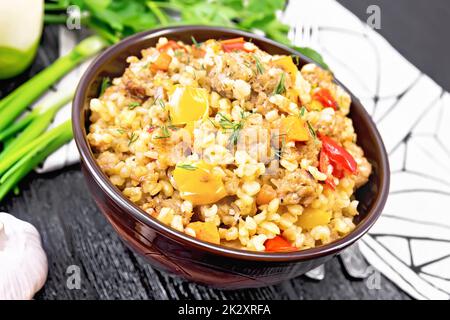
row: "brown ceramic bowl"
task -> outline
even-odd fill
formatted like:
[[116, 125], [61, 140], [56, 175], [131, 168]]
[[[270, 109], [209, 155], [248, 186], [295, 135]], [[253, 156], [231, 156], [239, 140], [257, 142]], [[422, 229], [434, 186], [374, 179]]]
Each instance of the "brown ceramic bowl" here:
[[263, 50], [271, 54], [299, 55], [299, 66], [310, 63], [310, 59], [287, 47], [262, 37], [237, 30], [216, 27], [194, 26], [181, 26], [148, 31], [127, 38], [103, 52], [91, 65], [79, 83], [73, 105], [73, 127], [75, 139], [81, 156], [82, 168], [95, 201], [100, 209], [126, 244], [142, 255], [154, 266], [193, 281], [221, 288], [233, 289], [264, 286], [280, 282], [300, 275], [322, 264], [353, 243], [366, 233], [380, 215], [387, 198], [389, 185], [389, 165], [383, 143], [375, 126], [357, 98], [352, 95], [351, 117], [358, 137], [358, 142], [373, 165], [373, 172], [368, 183], [357, 191], [356, 197], [360, 202], [356, 228], [351, 233], [335, 242], [308, 250], [285, 253], [261, 253], [233, 249], [204, 242], [177, 231], [159, 222], [147, 214], [121, 194], [120, 190], [113, 186], [97, 164], [87, 140], [86, 133], [89, 125], [88, 108], [90, 99], [97, 97], [102, 77], [116, 77], [122, 74], [127, 65], [126, 58], [131, 55], [139, 56], [141, 49], [156, 45], [158, 38], [162, 36], [190, 43], [193, 35], [198, 42], [212, 38], [223, 39], [241, 36], [252, 41]]

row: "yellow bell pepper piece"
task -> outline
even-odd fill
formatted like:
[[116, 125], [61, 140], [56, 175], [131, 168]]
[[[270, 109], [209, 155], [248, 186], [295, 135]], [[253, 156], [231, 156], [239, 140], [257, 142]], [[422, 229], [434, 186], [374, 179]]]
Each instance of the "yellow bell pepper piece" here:
[[212, 170], [214, 166], [203, 161], [199, 161], [192, 164], [178, 164], [173, 173], [173, 177], [180, 193], [182, 199], [190, 201], [195, 205], [202, 205], [215, 203], [227, 195], [222, 179], [213, 173]]
[[298, 69], [296, 65], [294, 63], [291, 56], [284, 56], [271, 61], [273, 64], [283, 69], [290, 75], [292, 80], [295, 82]]
[[326, 225], [330, 222], [332, 215], [330, 211], [327, 211], [319, 209], [310, 208], [306, 208], [303, 212], [298, 218], [297, 223], [301, 228], [308, 230], [320, 225]]
[[286, 139], [289, 141], [307, 141], [309, 138], [309, 133], [305, 121], [296, 116], [291, 116], [284, 117], [281, 121], [280, 133], [286, 135]]
[[203, 88], [198, 88], [190, 86], [176, 86], [169, 99], [169, 110], [171, 118], [173, 124], [185, 124], [189, 122], [198, 120], [208, 116], [209, 112], [209, 103], [207, 90]]
[[321, 111], [323, 109], [323, 105], [318, 101], [316, 100], [312, 100], [309, 105], [309, 108], [307, 108], [311, 111]]
[[287, 98], [292, 102], [299, 104], [299, 95], [297, 91], [297, 90], [290, 88], [292, 89], [288, 89], [286, 93]]
[[217, 226], [212, 222], [202, 222], [198, 221], [198, 222], [189, 223], [186, 228], [190, 228], [195, 231], [197, 239], [209, 242], [216, 244], [220, 244], [220, 237]]

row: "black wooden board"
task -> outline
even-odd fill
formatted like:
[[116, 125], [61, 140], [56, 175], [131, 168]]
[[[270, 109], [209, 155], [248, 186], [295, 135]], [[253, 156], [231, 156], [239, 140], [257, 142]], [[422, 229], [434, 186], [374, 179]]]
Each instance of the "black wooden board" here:
[[[88, 191], [78, 164], [55, 172], [41, 175], [33, 173], [20, 183], [21, 192], [18, 196], [9, 195], [0, 205], [0, 209], [32, 223], [40, 231], [49, 262], [49, 273], [47, 282], [43, 289], [36, 295], [36, 299], [225, 299], [233, 300], [250, 299], [409, 299], [407, 295], [386, 278], [381, 277], [380, 289], [372, 289], [362, 280], [354, 280], [347, 276], [338, 259], [334, 259], [326, 264], [326, 278], [320, 282], [309, 279], [303, 276], [274, 286], [264, 288], [233, 291], [221, 291], [185, 281], [154, 269], [146, 263], [123, 244], [96, 207]], [[32, 67], [19, 77], [6, 81], [0, 81], [0, 96], [3, 96], [56, 58], [58, 46], [56, 28], [46, 27], [37, 58]], [[79, 267], [81, 272], [81, 289], [70, 289], [67, 285], [67, 269], [74, 265]], [[401, 35], [390, 30], [390, 39], [397, 48], [406, 44]], [[359, 1], [342, 1], [349, 9], [360, 10]], [[432, 70], [442, 70], [437, 63], [429, 62], [426, 68]], [[448, 29], [449, 24], [448, 18], [440, 27]], [[382, 10], [389, 12], [389, 5], [385, 4]], [[410, 5], [408, 10], [414, 13], [414, 6]], [[432, 35], [434, 30], [430, 29], [428, 34]], [[358, 12], [363, 19], [364, 13]]]

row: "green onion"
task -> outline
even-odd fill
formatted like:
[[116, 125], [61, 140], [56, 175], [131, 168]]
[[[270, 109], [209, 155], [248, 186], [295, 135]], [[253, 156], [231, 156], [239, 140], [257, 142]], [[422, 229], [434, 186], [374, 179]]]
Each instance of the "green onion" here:
[[158, 19], [161, 24], [161, 25], [165, 25], [169, 24], [169, 20], [166, 14], [162, 12], [158, 6], [158, 3], [152, 1], [148, 1], [147, 4], [148, 8], [153, 12]]
[[74, 92], [60, 94], [59, 93], [47, 100], [39, 107], [40, 113], [34, 116], [32, 120], [24, 130], [18, 137], [14, 139], [10, 145], [4, 148], [4, 150], [0, 154], [0, 162], [9, 155], [27, 144], [31, 142], [42, 134], [47, 128], [51, 122], [55, 115], [58, 110], [73, 98]]
[[0, 176], [5, 172], [13, 165], [28, 153], [34, 150], [39, 147], [39, 151], [46, 146], [48, 142], [53, 140], [63, 133], [63, 132], [68, 129], [64, 126], [70, 126], [71, 124], [70, 119], [64, 123], [58, 126], [51, 130], [44, 133], [29, 143], [17, 149], [12, 152], [8, 152], [0, 161]]
[[7, 97], [0, 101], [0, 132], [6, 129], [25, 109], [54, 83], [69, 71], [86, 59], [101, 50], [106, 46], [106, 42], [98, 36], [92, 36], [80, 42], [69, 54], [59, 58], [51, 65], [17, 88]]
[[39, 150], [32, 149], [33, 156], [29, 157], [27, 155], [27, 160], [23, 162], [20, 166], [15, 166], [14, 168], [10, 168], [1, 179], [0, 190], [0, 201], [13, 189], [14, 189], [21, 179], [31, 171], [49, 155], [58, 149], [64, 144], [71, 140], [73, 136], [72, 133], [72, 129], [70, 120], [49, 131], [48, 135], [49, 139], [45, 140], [42, 144], [37, 146]]
[[19, 120], [11, 125], [6, 129], [0, 133], [0, 141], [4, 141], [12, 136], [21, 130], [25, 127], [41, 112], [39, 107], [35, 107], [32, 111], [28, 113], [23, 117]]

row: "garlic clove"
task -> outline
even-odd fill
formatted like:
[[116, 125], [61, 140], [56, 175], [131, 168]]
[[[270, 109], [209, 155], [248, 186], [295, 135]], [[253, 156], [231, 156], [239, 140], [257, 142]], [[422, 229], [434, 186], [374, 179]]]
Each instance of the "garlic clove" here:
[[35, 227], [29, 223], [18, 219], [7, 213], [0, 213], [0, 299], [13, 300], [28, 300], [33, 298], [34, 294], [42, 288], [46, 280], [48, 271], [48, 262], [45, 252], [42, 247], [41, 240], [39, 233]]

